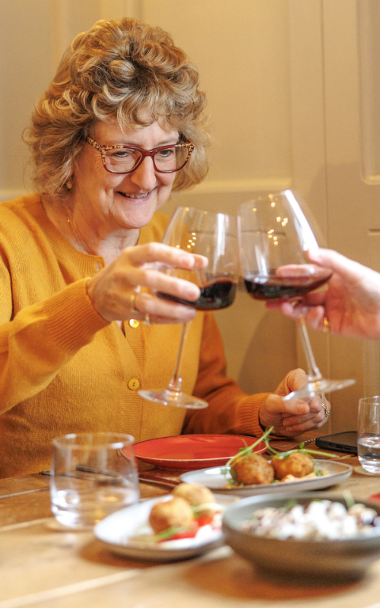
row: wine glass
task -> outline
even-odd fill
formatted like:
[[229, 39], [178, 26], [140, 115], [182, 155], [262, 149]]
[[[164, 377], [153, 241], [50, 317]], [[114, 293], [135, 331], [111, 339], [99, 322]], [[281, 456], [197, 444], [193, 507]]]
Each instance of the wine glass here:
[[[306, 257], [306, 250], [318, 248], [318, 244], [310, 223], [305, 214], [306, 210], [299, 196], [289, 189], [282, 192], [263, 194], [240, 206], [239, 211], [238, 225], [242, 270], [247, 292], [254, 298], [260, 300], [289, 300], [294, 299], [320, 287], [330, 279], [332, 271], [310, 263]], [[303, 315], [301, 313], [297, 324], [307, 364], [308, 380], [305, 386], [283, 397], [285, 401], [296, 398], [312, 397], [318, 393], [331, 392], [351, 385], [356, 381], [352, 379], [336, 380], [324, 379], [316, 364]]]
[[[183, 249], [188, 252], [205, 256], [208, 260], [207, 266], [201, 270], [185, 270], [172, 267], [160, 269], [161, 271], [173, 276], [188, 280], [198, 285], [201, 292], [200, 297], [194, 302], [185, 300], [163, 292], [155, 293], [158, 297], [195, 308], [201, 311], [208, 311], [226, 308], [232, 304], [236, 295], [239, 273], [239, 256], [236, 217], [190, 207], [178, 207], [173, 215], [163, 238], [163, 243], [170, 246]], [[138, 390], [139, 394], [146, 399], [166, 405], [195, 409], [201, 409], [209, 406], [206, 401], [182, 392], [182, 383], [181, 370], [186, 339], [192, 322], [183, 323], [176, 364], [173, 376], [167, 388], [160, 390]]]

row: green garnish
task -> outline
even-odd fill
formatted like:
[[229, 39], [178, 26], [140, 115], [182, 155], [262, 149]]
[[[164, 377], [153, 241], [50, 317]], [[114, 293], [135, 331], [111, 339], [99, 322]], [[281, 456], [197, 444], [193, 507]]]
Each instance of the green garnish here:
[[289, 499], [284, 505], [283, 508], [284, 510], [289, 511], [295, 506], [297, 505], [297, 500], [293, 499]]
[[342, 492], [344, 500], [345, 500], [347, 508], [348, 509], [354, 505], [356, 504], [354, 499], [350, 491], [346, 490]]
[[228, 460], [225, 466], [222, 470], [225, 469], [230, 473], [229, 469], [230, 469], [231, 465], [235, 463], [236, 461], [246, 457], [250, 455], [253, 451], [253, 450], [260, 442], [264, 441], [268, 449], [267, 438], [274, 429], [274, 427], [271, 427], [265, 431], [265, 433], [252, 444], [249, 446], [244, 447], [239, 449], [238, 453], [234, 456]]
[[[282, 460], [287, 458], [293, 453], [299, 452], [307, 455], [314, 460], [313, 455], [317, 455], [334, 458], [336, 456], [330, 453], [304, 448], [305, 443], [301, 443], [299, 448], [295, 448], [284, 452], [279, 452], [270, 446], [268, 437], [274, 429], [273, 425], [265, 431], [263, 435], [259, 438], [252, 445], [240, 448], [237, 454], [228, 460], [225, 466], [221, 470], [221, 474], [226, 477], [229, 476], [228, 483], [233, 486], [241, 487], [244, 485], [238, 482], [236, 473], [231, 467], [238, 461], [252, 454], [253, 450], [260, 442], [264, 441], [268, 452], [271, 456], [279, 460]], [[324, 475], [323, 471], [315, 467], [314, 475], [319, 476]], [[272, 482], [276, 483], [277, 479]]]
[[312, 454], [331, 457], [333, 457], [336, 455], [329, 453], [327, 453], [300, 447], [301, 448], [292, 449], [286, 452], [278, 452], [269, 446], [267, 445], [269, 451], [276, 459], [280, 460], [288, 458], [291, 454], [297, 452], [305, 454], [311, 456]]
[[237, 454], [228, 460], [225, 466], [221, 468], [221, 474], [225, 476], [225, 478], [228, 474], [231, 478], [227, 480], [229, 484], [235, 486], [240, 487], [244, 484], [239, 483], [236, 477], [236, 473], [231, 467], [235, 462], [250, 455], [258, 444], [263, 441], [265, 442], [267, 449], [268, 447], [267, 438], [274, 429], [273, 425], [265, 431], [263, 435], [259, 438], [251, 445], [240, 448]]
[[166, 540], [175, 535], [183, 532], [191, 530], [193, 528], [185, 527], [171, 527], [156, 534], [142, 534], [131, 537], [130, 540], [138, 542], [144, 542], [155, 543]]

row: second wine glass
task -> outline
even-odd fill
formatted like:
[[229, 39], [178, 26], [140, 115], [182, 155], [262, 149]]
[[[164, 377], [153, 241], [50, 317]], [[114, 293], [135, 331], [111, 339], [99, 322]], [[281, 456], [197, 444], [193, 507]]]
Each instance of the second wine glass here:
[[[187, 301], [166, 293], [158, 292], [157, 296], [180, 304], [193, 307], [201, 311], [209, 311], [223, 309], [231, 305], [235, 297], [239, 275], [239, 256], [236, 217], [225, 214], [212, 212], [191, 207], [178, 207], [173, 215], [166, 231], [162, 242], [170, 246], [183, 249], [188, 252], [202, 255], [207, 258], [208, 264], [204, 269], [196, 271], [173, 268], [164, 268], [161, 272], [193, 282], [200, 288], [200, 297], [195, 301]], [[163, 389], [140, 390], [139, 394], [146, 399], [166, 405], [194, 409], [202, 409], [209, 404], [204, 400], [188, 394], [182, 391], [182, 364], [187, 334], [190, 330], [191, 322], [183, 324], [176, 364], [173, 376], [167, 388]]]
[[[239, 211], [239, 232], [241, 260], [246, 289], [253, 298], [260, 300], [292, 300], [320, 287], [328, 281], [331, 276], [331, 271], [310, 263], [306, 256], [307, 250], [318, 248], [316, 237], [304, 212], [306, 207], [291, 189], [286, 191], [261, 195], [240, 206]], [[318, 393], [335, 391], [351, 385], [356, 381], [352, 379], [332, 380], [323, 378], [314, 357], [304, 319], [301, 314], [297, 324], [306, 360], [308, 375], [308, 382], [304, 387], [285, 396], [284, 400], [311, 397]]]

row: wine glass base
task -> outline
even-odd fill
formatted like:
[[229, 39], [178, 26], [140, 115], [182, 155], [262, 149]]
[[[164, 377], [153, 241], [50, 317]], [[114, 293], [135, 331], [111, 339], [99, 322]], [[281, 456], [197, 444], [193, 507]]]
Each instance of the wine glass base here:
[[306, 397], [311, 398], [320, 393], [329, 393], [333, 391], [340, 390], [354, 384], [357, 381], [353, 379], [335, 380], [330, 380], [322, 379], [317, 381], [309, 382], [303, 387], [295, 391], [294, 391], [283, 397], [283, 401], [289, 401], [293, 399], [303, 399]]
[[162, 404], [162, 405], [169, 406], [180, 407], [190, 409], [203, 409], [208, 407], [208, 402], [182, 392], [173, 391], [168, 389], [163, 390], [142, 390], [138, 391], [138, 394], [147, 400]]

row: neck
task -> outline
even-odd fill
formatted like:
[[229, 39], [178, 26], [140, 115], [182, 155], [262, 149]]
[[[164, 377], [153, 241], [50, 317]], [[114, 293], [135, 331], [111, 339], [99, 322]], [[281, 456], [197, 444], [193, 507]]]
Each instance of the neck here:
[[91, 225], [81, 213], [75, 211], [69, 200], [57, 200], [52, 197], [43, 196], [41, 200], [44, 211], [50, 220], [66, 240], [72, 244], [77, 250], [87, 254], [102, 256], [107, 265], [119, 256], [124, 248], [136, 245], [140, 233], [140, 229], [129, 229], [117, 228], [113, 230], [108, 230], [101, 226]]

